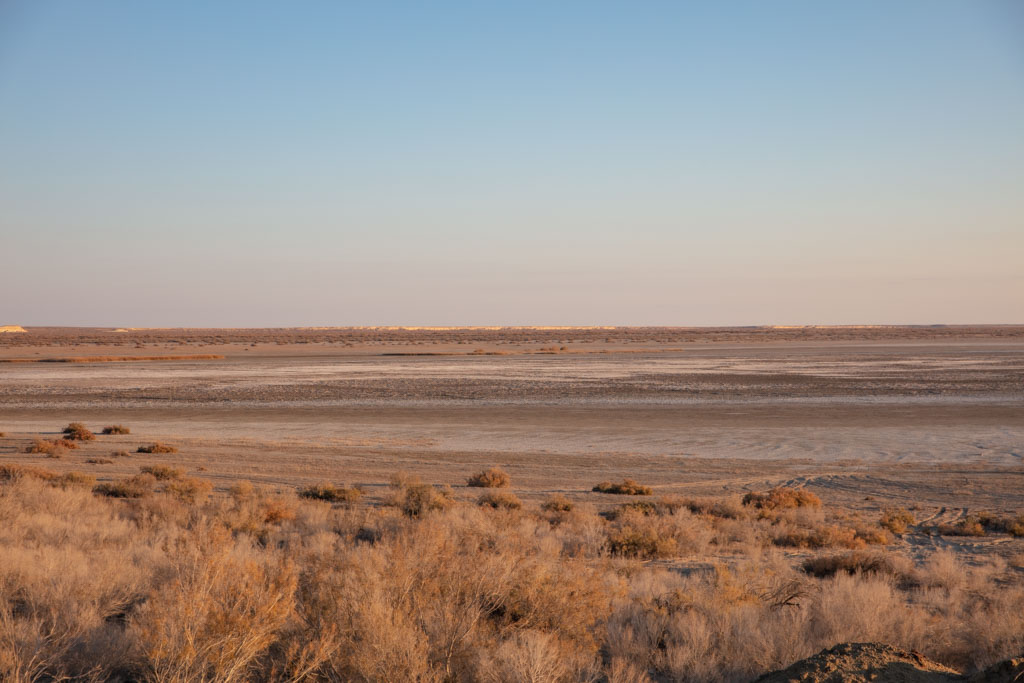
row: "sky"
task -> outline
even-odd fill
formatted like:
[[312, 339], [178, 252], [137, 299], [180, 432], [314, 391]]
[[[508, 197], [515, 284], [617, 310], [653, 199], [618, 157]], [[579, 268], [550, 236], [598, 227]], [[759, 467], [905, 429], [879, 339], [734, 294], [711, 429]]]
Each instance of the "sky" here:
[[463, 2], [32, 0], [0, 0], [0, 324], [133, 326], [465, 325], [680, 325], [1024, 323], [1024, 3], [1014, 0], [603, 2]]

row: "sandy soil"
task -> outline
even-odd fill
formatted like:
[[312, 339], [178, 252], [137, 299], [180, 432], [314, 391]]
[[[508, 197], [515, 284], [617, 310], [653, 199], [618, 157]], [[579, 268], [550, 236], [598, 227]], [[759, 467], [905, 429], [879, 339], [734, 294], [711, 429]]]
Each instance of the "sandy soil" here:
[[[168, 460], [199, 470], [222, 486], [240, 477], [283, 486], [329, 479], [381, 488], [395, 469], [414, 471], [430, 481], [461, 484], [472, 470], [497, 463], [511, 472], [519, 492], [529, 500], [557, 490], [584, 500], [601, 500], [589, 487], [603, 479], [630, 476], [666, 492], [725, 495], [786, 483], [806, 485], [830, 502], [869, 515], [890, 504], [920, 507], [922, 517], [950, 521], [977, 509], [1012, 512], [1024, 509], [1024, 328], [812, 328], [518, 330], [88, 330], [37, 328], [0, 338], [0, 359], [222, 354], [223, 359], [77, 363], [0, 363], [0, 461], [34, 462], [60, 469], [87, 469], [103, 479], [136, 472], [139, 465]], [[115, 423], [130, 425], [132, 435], [102, 437], [58, 462], [18, 452], [35, 436], [54, 433], [74, 419], [96, 428]], [[115, 458], [113, 464], [85, 465], [83, 460], [158, 439], [181, 447], [179, 455]], [[921, 538], [909, 544], [982, 544], [991, 541]]]

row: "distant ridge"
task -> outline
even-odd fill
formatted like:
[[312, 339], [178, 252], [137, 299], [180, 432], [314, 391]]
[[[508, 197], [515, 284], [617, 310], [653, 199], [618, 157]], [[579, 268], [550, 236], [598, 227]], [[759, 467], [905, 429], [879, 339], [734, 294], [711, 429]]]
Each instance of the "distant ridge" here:
[[0, 334], [7, 333], [26, 333], [26, 331], [23, 327], [16, 325], [8, 325], [4, 326], [0, 326]]

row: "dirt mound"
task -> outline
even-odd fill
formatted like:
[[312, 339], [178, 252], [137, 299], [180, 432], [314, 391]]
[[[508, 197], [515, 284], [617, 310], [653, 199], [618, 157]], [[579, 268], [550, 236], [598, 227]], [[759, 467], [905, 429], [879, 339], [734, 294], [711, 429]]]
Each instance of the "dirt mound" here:
[[878, 682], [882, 681], [900, 683], [944, 683], [952, 681], [963, 681], [967, 678], [956, 671], [914, 652], [907, 652], [890, 646], [873, 643], [844, 643], [793, 664], [785, 669], [766, 674], [758, 679], [758, 683], [782, 683], [792, 681], [815, 683], [849, 683], [873, 681]]
[[9, 333], [25, 333], [26, 331], [23, 327], [16, 325], [7, 325], [3, 326], [0, 326], [0, 334]]

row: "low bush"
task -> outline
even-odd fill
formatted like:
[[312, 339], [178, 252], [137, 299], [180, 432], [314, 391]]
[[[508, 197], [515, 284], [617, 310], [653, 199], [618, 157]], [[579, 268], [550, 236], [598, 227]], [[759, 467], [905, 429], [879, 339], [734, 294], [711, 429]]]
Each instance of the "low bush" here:
[[760, 510], [772, 511], [807, 507], [820, 508], [822, 503], [819, 497], [806, 489], [786, 487], [777, 487], [765, 492], [752, 492], [745, 495], [742, 500], [742, 505], [753, 507]]
[[85, 460], [85, 464], [96, 464], [94, 465], [103, 464], [110, 464], [114, 462], [112, 459], [106, 458], [89, 458]]
[[132, 455], [129, 451], [123, 450], [119, 450], [111, 452], [110, 456], [115, 458], [128, 457]]
[[54, 471], [32, 466], [9, 463], [0, 463], [0, 482], [6, 482], [15, 481], [24, 478], [30, 478], [45, 481], [49, 481], [58, 477], [58, 474]]
[[320, 483], [322, 484], [311, 485], [298, 491], [298, 495], [302, 498], [324, 501], [334, 503], [353, 503], [358, 501], [362, 495], [362, 490], [357, 487], [348, 488], [344, 486], [336, 486], [330, 483]]
[[517, 510], [522, 508], [522, 502], [516, 495], [510, 492], [498, 491], [486, 492], [478, 498], [477, 505], [484, 507], [489, 507], [495, 509], [502, 509]]
[[93, 487], [96, 481], [95, 476], [79, 472], [72, 471], [61, 474], [50, 481], [51, 483], [62, 488], [74, 486]]
[[157, 480], [162, 481], [178, 479], [182, 478], [185, 473], [185, 469], [164, 465], [153, 465], [151, 466], [144, 466], [139, 469], [144, 474], [148, 474], [152, 476]]
[[148, 473], [144, 473], [111, 482], [100, 483], [94, 488], [94, 492], [101, 495], [114, 498], [139, 498], [152, 494], [157, 482], [155, 477]]
[[573, 510], [574, 506], [573, 502], [563, 495], [559, 494], [554, 494], [547, 499], [541, 506], [541, 510], [548, 512], [569, 512]]
[[886, 508], [883, 513], [879, 523], [881, 526], [896, 534], [903, 534], [912, 525], [917, 523], [913, 513], [903, 508]]
[[44, 440], [36, 437], [30, 445], [25, 448], [25, 453], [34, 454], [45, 454], [54, 457], [60, 457], [69, 450], [77, 449], [78, 445], [73, 440], [65, 439]]
[[74, 422], [69, 424], [63, 429], [63, 432], [69, 440], [90, 441], [96, 439], [95, 434], [91, 431], [82, 422]]
[[148, 445], [142, 445], [137, 448], [137, 453], [158, 454], [168, 454], [177, 453], [178, 449], [173, 446], [163, 444], [159, 442], [156, 442]]
[[631, 479], [625, 479], [619, 483], [614, 483], [607, 481], [602, 482], [594, 486], [592, 490], [596, 492], [611, 494], [630, 495], [641, 495], [643, 496], [652, 495], [653, 491], [650, 487], [642, 485]]
[[510, 476], [500, 468], [493, 467], [476, 474], [470, 477], [467, 481], [467, 486], [471, 487], [498, 488], [509, 487], [511, 480]]
[[875, 552], [854, 551], [849, 553], [811, 558], [804, 561], [801, 566], [804, 572], [818, 578], [829, 577], [841, 572], [848, 574], [880, 574], [892, 576], [899, 579], [907, 579], [913, 572], [913, 565], [907, 561], [900, 561], [896, 557]]
[[103, 428], [101, 433], [105, 435], [126, 435], [130, 434], [130, 428], [123, 425], [110, 425]]
[[212, 485], [207, 481], [194, 477], [178, 477], [166, 482], [163, 488], [163, 492], [168, 494], [181, 501], [190, 505], [194, 505], [202, 502], [207, 498], [212, 489]]
[[453, 502], [453, 494], [448, 487], [439, 488], [422, 482], [418, 477], [399, 472], [393, 475], [390, 483], [391, 491], [385, 502], [389, 506], [396, 507], [409, 517], [419, 517], [428, 512], [447, 509]]

